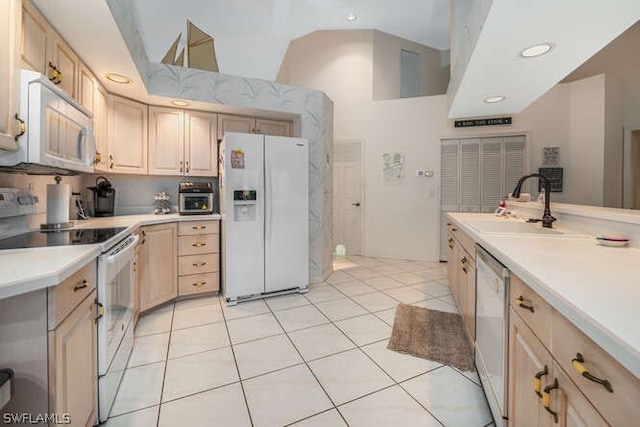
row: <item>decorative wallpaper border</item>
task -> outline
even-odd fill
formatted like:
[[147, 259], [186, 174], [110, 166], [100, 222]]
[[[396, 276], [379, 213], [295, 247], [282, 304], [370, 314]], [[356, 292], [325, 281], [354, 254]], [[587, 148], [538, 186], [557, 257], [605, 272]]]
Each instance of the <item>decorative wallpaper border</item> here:
[[301, 136], [309, 140], [309, 185], [310, 279], [313, 284], [319, 282], [332, 271], [332, 175], [333, 103], [323, 92], [280, 84], [263, 80], [246, 78], [201, 70], [150, 62], [144, 47], [137, 25], [137, 12], [131, 0], [106, 0], [129, 51], [149, 93], [153, 95], [192, 100], [221, 105], [299, 114]]

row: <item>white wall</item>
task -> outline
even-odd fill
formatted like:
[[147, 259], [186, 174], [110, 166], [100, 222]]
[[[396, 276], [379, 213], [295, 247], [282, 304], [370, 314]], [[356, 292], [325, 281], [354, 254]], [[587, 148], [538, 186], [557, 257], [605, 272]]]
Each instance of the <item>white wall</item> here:
[[357, 139], [365, 133], [368, 125], [366, 118], [366, 107], [372, 98], [372, 90], [373, 32], [365, 30], [353, 30], [351, 31], [318, 31], [291, 42], [276, 81], [281, 83], [322, 90], [334, 103], [334, 138], [339, 140], [348, 139]]
[[[445, 95], [380, 101], [372, 100], [373, 69], [371, 39], [362, 31], [353, 31], [342, 37], [332, 34], [315, 33], [293, 43], [289, 49], [281, 75], [284, 83], [324, 90], [334, 100], [335, 112], [334, 138], [340, 140], [362, 140], [364, 156], [364, 255], [438, 261], [440, 161], [440, 139], [525, 134], [529, 145], [529, 172], [535, 172], [542, 164], [542, 147], [560, 147], [561, 167], [565, 168], [564, 193], [552, 193], [551, 201], [570, 203], [595, 204], [602, 201], [603, 152], [604, 142], [604, 78], [596, 78], [556, 86], [521, 113], [513, 116], [513, 125], [456, 129], [452, 121], [446, 118], [447, 99]], [[382, 172], [382, 155], [389, 152], [403, 152], [406, 160], [405, 180], [398, 182], [384, 182]], [[435, 178], [418, 178], [414, 176], [416, 169], [434, 170]]]
[[373, 100], [380, 100], [396, 99], [400, 97], [401, 75], [401, 49], [419, 54], [420, 73], [419, 96], [437, 95], [446, 94], [449, 78], [449, 66], [443, 64], [441, 51], [379, 31], [373, 31]]
[[[372, 102], [370, 110], [369, 127], [365, 139], [363, 168], [365, 177], [365, 240], [365, 253], [370, 256], [428, 260], [436, 261], [438, 257], [439, 203], [440, 136], [447, 125], [445, 120], [447, 103], [446, 95]], [[402, 152], [405, 158], [405, 177], [403, 181], [391, 182], [383, 180], [383, 153]], [[419, 169], [424, 169], [436, 172], [433, 178], [415, 177], [415, 171]], [[429, 118], [442, 118], [435, 121]]]
[[593, 77], [570, 83], [570, 145], [567, 155], [570, 156], [571, 167], [566, 169], [565, 177], [568, 193], [566, 197], [566, 202], [571, 203], [601, 206], [603, 202], [604, 136], [605, 136], [604, 105], [605, 88], [603, 75]]

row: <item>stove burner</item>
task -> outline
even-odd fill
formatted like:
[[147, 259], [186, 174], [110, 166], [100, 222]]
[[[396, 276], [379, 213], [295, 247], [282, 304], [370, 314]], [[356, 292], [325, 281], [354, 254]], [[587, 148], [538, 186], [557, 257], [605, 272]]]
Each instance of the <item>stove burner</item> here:
[[47, 231], [35, 231], [29, 232], [5, 239], [0, 240], [0, 249], [15, 249], [74, 245], [93, 244], [105, 242], [124, 230], [127, 227], [114, 227], [110, 228], [78, 229]]

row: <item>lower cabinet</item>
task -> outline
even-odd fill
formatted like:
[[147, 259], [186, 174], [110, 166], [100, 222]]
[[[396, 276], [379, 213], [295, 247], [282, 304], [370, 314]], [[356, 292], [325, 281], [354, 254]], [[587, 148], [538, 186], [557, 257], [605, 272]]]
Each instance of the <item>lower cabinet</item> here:
[[144, 311], [158, 305], [178, 297], [177, 252], [177, 223], [161, 224], [141, 227], [141, 237], [139, 263], [139, 289], [140, 311]]
[[510, 330], [509, 397], [509, 425], [526, 426], [605, 426], [609, 425], [557, 363], [549, 352], [537, 338], [512, 307], [510, 311]]
[[219, 291], [219, 221], [213, 220], [197, 221], [179, 222], [178, 227], [178, 262], [179, 288], [178, 292], [179, 296], [195, 295]]
[[634, 425], [640, 414], [638, 407], [640, 400], [640, 380], [627, 370], [525, 284], [517, 276], [512, 276], [511, 285], [509, 332], [509, 424], [519, 426], [581, 426]]
[[454, 298], [464, 322], [469, 340], [473, 347], [475, 340], [475, 280], [476, 276], [475, 271], [475, 257], [468, 250], [468, 248], [473, 248], [473, 241], [462, 232], [449, 224], [448, 243], [448, 278]]
[[50, 405], [51, 412], [59, 415], [69, 414], [72, 426], [93, 426], [96, 418], [97, 377], [95, 292], [93, 292], [53, 331], [49, 332], [50, 350], [49, 364], [50, 368], [50, 390], [52, 391]]

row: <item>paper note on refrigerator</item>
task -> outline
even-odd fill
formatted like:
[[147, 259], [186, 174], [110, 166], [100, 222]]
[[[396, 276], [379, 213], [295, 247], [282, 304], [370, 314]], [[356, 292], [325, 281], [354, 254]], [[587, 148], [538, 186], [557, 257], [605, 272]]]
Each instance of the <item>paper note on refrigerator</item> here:
[[234, 169], [243, 169], [245, 168], [245, 164], [244, 153], [240, 150], [232, 150], [231, 153], [231, 167]]

